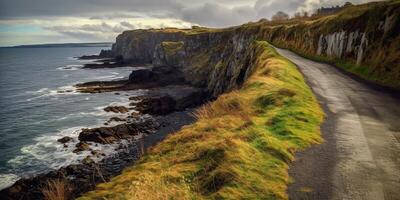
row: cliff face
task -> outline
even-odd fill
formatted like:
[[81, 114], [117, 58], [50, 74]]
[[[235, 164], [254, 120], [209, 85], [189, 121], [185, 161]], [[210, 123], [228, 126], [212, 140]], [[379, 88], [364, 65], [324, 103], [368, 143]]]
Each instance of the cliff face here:
[[255, 34], [249, 34], [249, 30], [236, 29], [236, 30], [216, 32], [198, 34], [194, 35], [188, 35], [183, 41], [177, 42], [162, 42], [156, 49], [153, 60], [153, 65], [158, 66], [164, 65], [177, 67], [183, 71], [188, 80], [194, 85], [201, 87], [205, 87], [215, 96], [223, 92], [240, 86], [251, 73], [253, 69], [253, 63], [255, 59], [252, 43], [255, 38]]
[[183, 39], [184, 34], [183, 30], [174, 29], [170, 31], [148, 30], [142, 30], [126, 31], [118, 36], [116, 39], [116, 43], [112, 46], [112, 51], [115, 56], [122, 56], [125, 62], [140, 63], [151, 63], [153, 56], [155, 47], [163, 41], [179, 41]]
[[159, 29], [127, 31], [118, 36], [112, 49], [114, 56], [121, 56], [125, 62], [144, 63], [151, 63], [156, 66], [161, 66], [165, 65], [179, 68], [185, 74], [186, 80], [199, 87], [205, 87], [215, 96], [223, 92], [238, 87], [251, 74], [254, 49], [250, 47], [254, 40], [266, 40], [278, 46], [288, 48], [304, 55], [324, 61], [332, 62], [357, 75], [382, 85], [400, 89], [400, 43], [400, 1], [385, 2], [365, 4], [360, 6], [350, 6], [336, 14], [315, 19], [301, 20], [294, 20], [278, 24], [267, 22], [248, 23], [241, 26], [224, 29], [207, 29], [203, 28], [191, 29]]
[[389, 2], [371, 3], [358, 6], [351, 6], [336, 14], [318, 19], [289, 25], [269, 26], [264, 26], [262, 37], [276, 45], [291, 49], [306, 56], [309, 56], [321, 60], [331, 62], [357, 75], [382, 85], [400, 89], [400, 1]]
[[[251, 45], [256, 36], [255, 32], [258, 28], [252, 29], [239, 29], [210, 30], [200, 31], [171, 29], [157, 30], [142, 30], [126, 32], [118, 36], [116, 44], [113, 47], [114, 54], [118, 56], [122, 56], [125, 62], [146, 63], [151, 63], [155, 66], [166, 66], [175, 67], [182, 71], [189, 82], [195, 86], [207, 88], [214, 97], [223, 92], [237, 87], [242, 84], [247, 77], [251, 74], [252, 68], [251, 62], [254, 62], [254, 49]], [[248, 32], [253, 30], [254, 34]]]

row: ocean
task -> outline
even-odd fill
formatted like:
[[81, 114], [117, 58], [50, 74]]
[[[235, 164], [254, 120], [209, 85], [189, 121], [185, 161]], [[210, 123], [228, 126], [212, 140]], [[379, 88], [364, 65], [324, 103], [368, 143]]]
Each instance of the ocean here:
[[[100, 52], [101, 47], [72, 47], [68, 48], [0, 48], [0, 189], [10, 185], [21, 177], [44, 172], [74, 163], [86, 157], [89, 153], [73, 154], [74, 142], [66, 148], [56, 140], [64, 136], [70, 136], [76, 139], [81, 128], [95, 127], [101, 125], [113, 116], [118, 116], [118, 114], [104, 112], [103, 108], [110, 105], [127, 105], [129, 96], [137, 95], [144, 91], [120, 92], [120, 96], [113, 93], [89, 94], [77, 93], [73, 85], [83, 82], [105, 80], [116, 80], [126, 78], [134, 68], [129, 67], [106, 69], [81, 69], [82, 65], [91, 61], [75, 59], [76, 56], [96, 54]], [[111, 145], [105, 145], [92, 148], [100, 148], [107, 153], [112, 153], [115, 147]]]

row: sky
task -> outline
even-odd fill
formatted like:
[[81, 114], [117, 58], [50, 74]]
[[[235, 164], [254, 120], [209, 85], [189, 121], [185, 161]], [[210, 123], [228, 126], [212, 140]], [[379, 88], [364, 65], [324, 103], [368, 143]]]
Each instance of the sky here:
[[372, 1], [370, 0], [0, 0], [0, 46], [9, 46], [27, 44], [60, 43], [75, 42], [114, 42], [117, 35], [125, 30], [149, 28], [160, 28], [169, 27], [188, 28], [194, 25], [213, 27], [224, 27], [242, 24], [251, 21], [256, 21], [262, 18], [269, 18], [278, 11], [282, 11], [292, 15], [296, 12], [311, 12], [322, 6], [327, 7], [337, 5], [342, 5], [347, 1], [357, 4]]

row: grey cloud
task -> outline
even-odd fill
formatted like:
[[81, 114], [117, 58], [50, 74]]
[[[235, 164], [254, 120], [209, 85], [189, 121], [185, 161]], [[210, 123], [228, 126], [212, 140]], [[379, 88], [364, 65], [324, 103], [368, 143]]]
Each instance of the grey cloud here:
[[[316, 7], [343, 4], [346, 0], [248, 0], [178, 0], [86, 0], [34, 0], [34, 3], [27, 3], [26, 0], [0, 0], [0, 20], [13, 19], [34, 19], [42, 17], [69, 17], [74, 16], [100, 20], [104, 19], [127, 19], [139, 17], [162, 18], [167, 18], [180, 19], [189, 22], [207, 26], [218, 27], [236, 25], [249, 21], [253, 21], [263, 17], [269, 18], [278, 11], [283, 11], [293, 15], [294, 11], [315, 9]], [[366, 2], [371, 0], [350, 0], [351, 2], [358, 3]]]
[[0, 0], [0, 18], [5, 19], [27, 17], [57, 16], [89, 16], [97, 13], [118, 12], [122, 12], [124, 11], [129, 12], [136, 11], [140, 12], [155, 11], [162, 11], [167, 10], [176, 11], [182, 8], [182, 4], [174, 0], [144, 0], [146, 1], [138, 0], [95, 0], [97, 1], [89, 0], [35, 0], [29, 3], [25, 0]]
[[106, 19], [112, 20], [113, 19], [125, 19], [138, 18], [145, 17], [145, 15], [134, 14], [120, 13], [111, 13], [113, 14], [108, 14], [100, 16], [97, 15], [95, 16], [90, 17], [89, 19], [97, 20]]
[[112, 41], [116, 35], [126, 30], [135, 28], [133, 25], [127, 22], [122, 22], [118, 25], [111, 25], [104, 22], [100, 24], [86, 24], [79, 26], [52, 26], [44, 27], [45, 29], [53, 31], [66, 36], [78, 39], [82, 41]]
[[122, 21], [124, 22], [120, 22], [120, 25], [129, 29], [134, 29], [138, 28], [134, 25], [128, 22]]
[[286, 1], [278, 0], [258, 0], [254, 6], [257, 11], [258, 18], [269, 18], [273, 15], [279, 11], [282, 11], [286, 13], [294, 13], [297, 9], [302, 3], [302, 1], [296, 0], [284, 0]]
[[246, 22], [253, 19], [255, 17], [253, 8], [249, 6], [229, 8], [216, 3], [206, 3], [201, 6], [184, 9], [182, 12], [182, 19], [191, 22], [203, 25], [215, 27], [228, 26], [236, 25], [242, 23]]

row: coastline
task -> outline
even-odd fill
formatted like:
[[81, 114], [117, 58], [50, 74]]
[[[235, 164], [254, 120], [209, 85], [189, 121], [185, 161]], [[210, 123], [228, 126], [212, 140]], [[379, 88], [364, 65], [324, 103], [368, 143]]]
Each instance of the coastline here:
[[[150, 148], [172, 133], [177, 131], [183, 126], [193, 123], [196, 119], [192, 113], [194, 108], [204, 103], [208, 98], [206, 93], [201, 88], [193, 88], [182, 79], [179, 71], [174, 71], [167, 67], [152, 68], [138, 64], [139, 68], [132, 70], [130, 78], [126, 80], [107, 80], [84, 83], [75, 85], [74, 91], [81, 93], [101, 93], [105, 92], [119, 96], [121, 92], [147, 89], [131, 97], [128, 92], [124, 96], [130, 100], [123, 104], [105, 106], [101, 109], [108, 113], [120, 114], [116, 117], [112, 117], [102, 125], [80, 130], [78, 138], [73, 138], [65, 136], [56, 140], [66, 148], [75, 148], [72, 153], [79, 154], [86, 152], [87, 157], [76, 163], [69, 164], [58, 169], [25, 176], [18, 180], [13, 184], [1, 190], [0, 195], [3, 199], [43, 199], [42, 189], [51, 181], [59, 180], [67, 185], [71, 198], [77, 197], [81, 194], [94, 189], [96, 184], [108, 181], [113, 177], [121, 173], [123, 169], [134, 164], [146, 150]], [[89, 64], [83, 64], [81, 70], [89, 70], [105, 68], [126, 67], [136, 67], [136, 65], [119, 63], [110, 65], [108, 57], [93, 56], [84, 56], [78, 59], [82, 61], [92, 61], [95, 57], [96, 67], [83, 67]], [[116, 146], [115, 152], [107, 155], [95, 148], [99, 146], [109, 144]], [[158, 75], [150, 79], [140, 79], [144, 72]], [[114, 86], [122, 83], [128, 87], [117, 87], [110, 89], [108, 85]], [[91, 91], [94, 86], [95, 92]]]
[[139, 159], [144, 150], [150, 148], [166, 137], [169, 134], [178, 130], [183, 126], [193, 123], [196, 120], [192, 114], [193, 109], [189, 109], [184, 111], [176, 112], [163, 116], [156, 116], [155, 119], [160, 125], [158, 130], [152, 134], [135, 140], [125, 141], [125, 145], [120, 141], [120, 146], [115, 154], [109, 156], [96, 163], [91, 162], [78, 164], [73, 164], [47, 173], [35, 175], [31, 177], [24, 178], [19, 180], [11, 186], [0, 191], [0, 196], [5, 199], [43, 199], [41, 190], [43, 186], [47, 184], [48, 181], [56, 179], [65, 180], [70, 187], [71, 198], [74, 198], [85, 192], [92, 190], [96, 184], [108, 181], [113, 177], [121, 173], [124, 168], [133, 165], [135, 161]]

